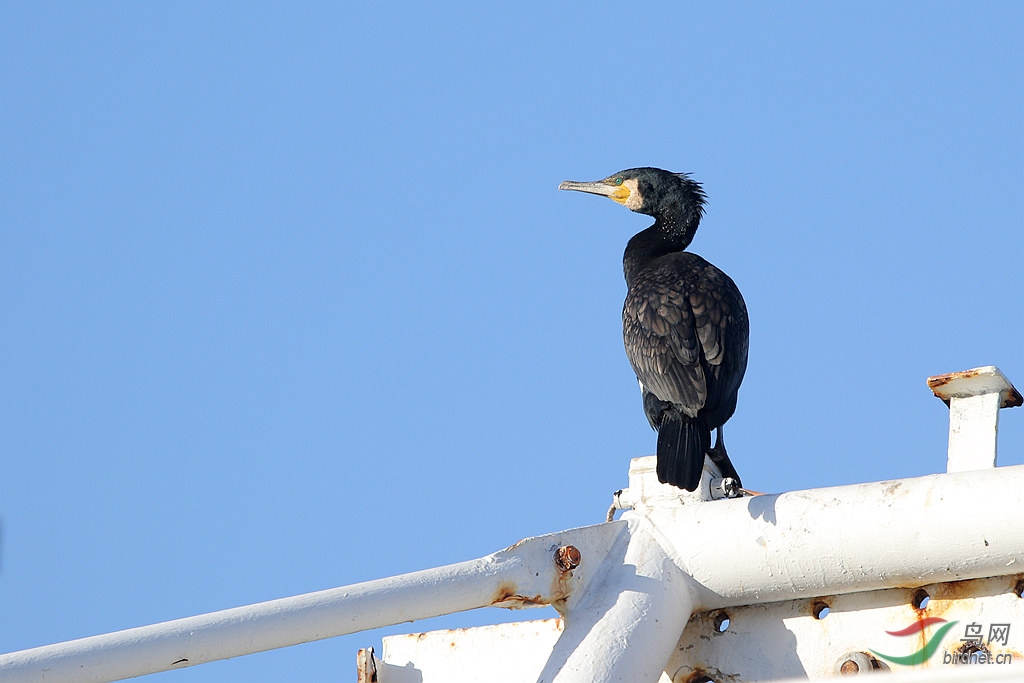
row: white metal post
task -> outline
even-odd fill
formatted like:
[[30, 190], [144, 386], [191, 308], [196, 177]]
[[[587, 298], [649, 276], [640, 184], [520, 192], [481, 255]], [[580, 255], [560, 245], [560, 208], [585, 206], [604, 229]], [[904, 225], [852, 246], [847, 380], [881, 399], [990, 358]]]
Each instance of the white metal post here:
[[1021, 395], [996, 366], [986, 366], [970, 370], [929, 377], [928, 384], [934, 394], [948, 404], [950, 410], [947, 472], [959, 472], [996, 467], [997, 458], [997, 439], [999, 412], [1000, 408], [1020, 406], [1023, 400]]

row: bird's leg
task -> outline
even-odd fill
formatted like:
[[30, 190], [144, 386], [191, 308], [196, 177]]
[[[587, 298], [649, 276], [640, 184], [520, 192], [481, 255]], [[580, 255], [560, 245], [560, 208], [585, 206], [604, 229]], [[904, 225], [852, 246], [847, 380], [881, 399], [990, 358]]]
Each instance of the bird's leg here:
[[739, 488], [743, 488], [740, 478], [731, 461], [726, 450], [723, 438], [723, 429], [720, 425], [716, 430], [716, 443], [707, 453], [708, 457], [716, 464], [723, 477], [729, 477], [735, 479]]

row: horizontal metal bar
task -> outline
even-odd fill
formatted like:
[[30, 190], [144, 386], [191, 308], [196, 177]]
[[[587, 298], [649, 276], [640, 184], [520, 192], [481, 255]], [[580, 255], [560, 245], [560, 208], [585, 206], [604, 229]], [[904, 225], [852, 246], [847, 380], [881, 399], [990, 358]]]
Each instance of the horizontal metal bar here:
[[[1024, 573], [1024, 465], [989, 469], [684, 505], [637, 502], [634, 511], [623, 514], [648, 516], [675, 562], [697, 582], [696, 610], [897, 587]], [[645, 489], [656, 495], [648, 481]]]

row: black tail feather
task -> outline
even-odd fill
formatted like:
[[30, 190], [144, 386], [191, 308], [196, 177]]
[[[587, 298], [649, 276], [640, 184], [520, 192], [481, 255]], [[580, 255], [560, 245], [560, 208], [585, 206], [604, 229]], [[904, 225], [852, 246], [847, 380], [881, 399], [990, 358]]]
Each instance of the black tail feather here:
[[689, 491], [694, 491], [699, 484], [704, 464], [704, 455], [711, 447], [711, 430], [698, 418], [690, 418], [675, 412], [666, 412], [658, 433], [657, 460], [657, 470], [659, 481], [670, 484]]

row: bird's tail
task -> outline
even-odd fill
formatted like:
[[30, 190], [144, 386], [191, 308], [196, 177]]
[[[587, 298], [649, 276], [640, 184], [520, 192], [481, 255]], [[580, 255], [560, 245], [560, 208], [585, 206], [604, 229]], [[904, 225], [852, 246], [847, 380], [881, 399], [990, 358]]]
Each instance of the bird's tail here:
[[711, 430], [698, 418], [691, 418], [676, 412], [666, 412], [658, 432], [657, 457], [657, 473], [660, 481], [693, 492], [699, 484], [704, 464], [704, 457], [711, 445]]

